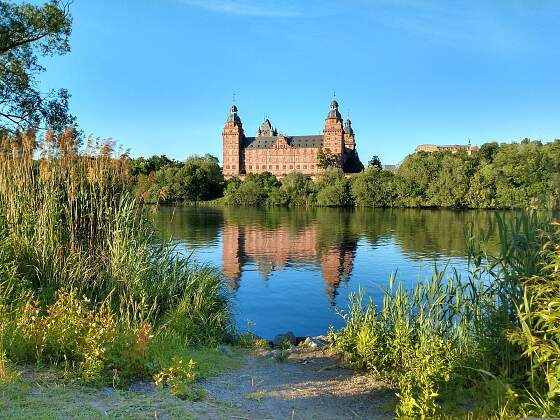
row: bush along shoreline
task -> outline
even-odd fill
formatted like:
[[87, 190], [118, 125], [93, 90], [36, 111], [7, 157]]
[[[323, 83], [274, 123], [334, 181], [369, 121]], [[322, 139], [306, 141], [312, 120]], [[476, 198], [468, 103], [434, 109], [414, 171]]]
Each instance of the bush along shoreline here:
[[134, 381], [149, 379], [186, 395], [197, 376], [213, 369], [212, 354], [218, 357], [217, 344], [235, 339], [231, 305], [219, 271], [178, 255], [171, 244], [157, 240], [150, 225], [130, 191], [130, 178], [127, 156], [117, 156], [111, 143], [90, 141], [80, 148], [72, 129], [60, 135], [48, 133], [41, 142], [30, 132], [1, 138], [0, 146], [0, 377], [7, 382], [20, 365], [52, 366], [59, 368], [65, 378], [83, 383], [124, 387]]
[[148, 203], [221, 206], [350, 207], [387, 207], [489, 209], [560, 208], [560, 139], [546, 144], [526, 139], [518, 143], [487, 143], [470, 155], [465, 152], [420, 152], [409, 155], [393, 172], [382, 170], [379, 163], [370, 165], [362, 172], [346, 176], [339, 167], [326, 167], [314, 178], [295, 172], [279, 179], [267, 172], [245, 175], [243, 180], [236, 178], [224, 180], [218, 159], [210, 155], [189, 157], [184, 163], [161, 156], [133, 159], [131, 163], [131, 177], [138, 200]]
[[465, 278], [455, 271], [435, 270], [432, 278], [418, 284], [413, 290], [405, 290], [400, 282], [392, 278], [381, 305], [363, 301], [363, 294], [352, 295], [349, 311], [342, 313], [347, 326], [330, 334], [336, 349], [358, 368], [370, 371], [396, 387], [398, 400], [396, 415], [401, 418], [475, 418], [516, 419], [522, 417], [560, 417], [560, 371], [559, 367], [560, 327], [560, 225], [533, 213], [523, 215], [506, 224], [498, 215], [501, 247], [498, 256], [485, 253], [483, 235], [468, 235], [470, 274]]

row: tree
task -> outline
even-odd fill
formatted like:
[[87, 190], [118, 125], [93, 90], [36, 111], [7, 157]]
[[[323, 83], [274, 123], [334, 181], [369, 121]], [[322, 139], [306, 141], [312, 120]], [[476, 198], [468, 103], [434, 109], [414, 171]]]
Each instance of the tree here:
[[361, 172], [364, 168], [364, 166], [360, 160], [356, 149], [347, 151], [345, 156], [343, 168], [345, 173], [357, 173]]
[[337, 166], [338, 162], [338, 157], [328, 148], [321, 148], [318, 153], [317, 157], [318, 161], [318, 168], [325, 169], [329, 167], [333, 167]]
[[382, 165], [380, 160], [378, 156], [374, 154], [368, 163], [368, 167], [375, 167], [379, 169], [382, 169]]
[[316, 185], [318, 189], [317, 196], [317, 204], [320, 206], [346, 206], [352, 204], [352, 198], [350, 192], [350, 186], [348, 181], [345, 177], [341, 168], [329, 167], [319, 174], [316, 181]]
[[394, 176], [391, 172], [379, 170], [376, 166], [370, 166], [363, 172], [354, 176], [351, 183], [351, 191], [356, 206], [365, 207], [387, 207], [393, 205], [392, 187], [392, 183]]
[[499, 148], [499, 144], [496, 142], [491, 142], [489, 143], [485, 143], [481, 146], [479, 152], [478, 150], [478, 155], [480, 156], [488, 162], [490, 163], [494, 161], [494, 157]]
[[177, 160], [168, 158], [166, 155], [154, 155], [148, 158], [140, 157], [135, 159], [131, 159], [129, 164], [131, 175], [135, 176], [140, 175], [149, 175], [150, 173], [158, 171], [163, 168], [167, 166], [179, 168], [183, 166], [183, 163], [177, 161]]
[[278, 195], [272, 198], [275, 198], [274, 204], [293, 206], [307, 206], [313, 204], [315, 199], [315, 190], [313, 182], [309, 176], [296, 172], [291, 172], [282, 179]]
[[48, 128], [61, 133], [67, 125], [72, 125], [76, 119], [68, 113], [69, 93], [64, 89], [54, 90], [44, 93], [39, 89], [37, 75], [45, 70], [39, 63], [39, 57], [65, 54], [70, 51], [69, 40], [72, 20], [69, 11], [68, 5], [57, 0], [52, 0], [41, 6], [26, 3], [18, 4], [0, 0], [0, 129], [11, 131], [44, 128]]

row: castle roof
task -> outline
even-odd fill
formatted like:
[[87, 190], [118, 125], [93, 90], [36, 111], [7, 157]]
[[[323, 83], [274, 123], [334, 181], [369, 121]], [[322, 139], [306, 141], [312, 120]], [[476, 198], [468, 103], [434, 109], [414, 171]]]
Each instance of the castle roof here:
[[[321, 148], [323, 145], [323, 135], [309, 135], [305, 136], [286, 136], [284, 137], [289, 145], [296, 148]], [[245, 137], [244, 147], [249, 149], [260, 148], [273, 148], [280, 136], [259, 136], [257, 137]]]

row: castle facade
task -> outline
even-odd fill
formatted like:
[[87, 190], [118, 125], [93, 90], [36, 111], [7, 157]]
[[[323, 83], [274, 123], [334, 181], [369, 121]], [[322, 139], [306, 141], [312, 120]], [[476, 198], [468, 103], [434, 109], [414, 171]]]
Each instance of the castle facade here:
[[338, 108], [337, 100], [333, 100], [324, 125], [323, 135], [288, 136], [275, 130], [267, 118], [258, 129], [255, 137], [247, 137], [244, 132], [241, 120], [237, 113], [238, 109], [233, 105], [223, 130], [223, 173], [225, 178], [243, 175], [247, 173], [256, 173], [269, 172], [277, 176], [282, 176], [292, 172], [299, 172], [309, 175], [317, 174], [320, 170], [318, 159], [318, 155], [321, 148], [326, 153], [330, 152], [336, 159], [336, 166], [344, 167], [345, 161], [351, 153], [355, 153], [356, 146], [354, 134], [349, 118], [344, 123]]

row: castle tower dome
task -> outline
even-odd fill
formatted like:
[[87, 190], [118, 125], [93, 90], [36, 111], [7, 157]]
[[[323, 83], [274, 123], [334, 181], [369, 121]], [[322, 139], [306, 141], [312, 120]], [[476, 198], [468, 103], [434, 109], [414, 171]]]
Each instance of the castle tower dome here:
[[345, 125], [344, 130], [346, 134], [352, 135], [354, 134], [353, 131], [351, 124], [351, 121], [348, 117], [345, 122]]
[[241, 123], [241, 121], [238, 115], [237, 116], [238, 109], [236, 105], [234, 103], [231, 108], [230, 113], [228, 117], [227, 122]]
[[330, 111], [327, 117], [327, 118], [332, 119], [341, 119], [341, 115], [339, 111], [338, 110], [338, 103], [335, 99], [331, 102]]

